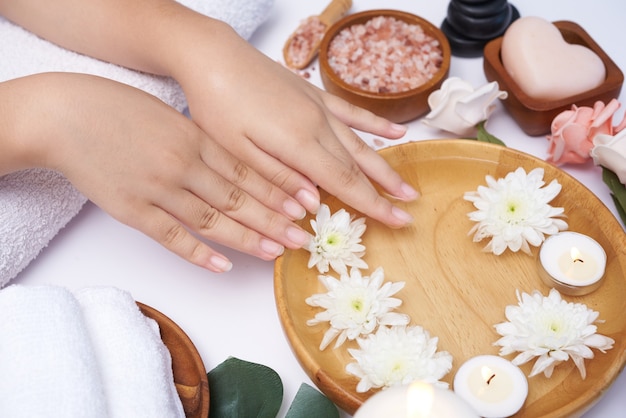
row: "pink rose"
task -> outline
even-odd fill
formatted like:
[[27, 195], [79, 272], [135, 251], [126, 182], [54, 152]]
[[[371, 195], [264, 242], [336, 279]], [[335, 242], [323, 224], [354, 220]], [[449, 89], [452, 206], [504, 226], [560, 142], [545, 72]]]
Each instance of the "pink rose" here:
[[556, 165], [560, 165], [568, 163], [581, 164], [586, 162], [590, 157], [590, 152], [594, 145], [593, 140], [596, 135], [603, 134], [612, 136], [626, 126], [626, 117], [617, 127], [612, 125], [613, 114], [619, 109], [620, 104], [616, 99], [612, 99], [607, 105], [599, 101], [595, 103], [593, 108], [584, 106], [578, 107], [572, 104], [572, 109], [562, 112], [554, 118], [551, 127], [551, 135], [546, 137], [550, 142], [546, 160]]

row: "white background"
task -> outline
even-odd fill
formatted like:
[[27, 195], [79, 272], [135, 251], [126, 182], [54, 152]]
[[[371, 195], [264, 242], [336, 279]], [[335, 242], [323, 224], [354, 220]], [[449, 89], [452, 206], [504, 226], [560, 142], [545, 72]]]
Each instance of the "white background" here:
[[[117, 222], [89, 202], [79, 215], [54, 239], [50, 245], [14, 282], [29, 285], [48, 283], [64, 285], [72, 289], [93, 285], [113, 285], [130, 291], [136, 299], [152, 306], [166, 314], [181, 326], [194, 342], [209, 371], [230, 356], [270, 366], [281, 376], [285, 387], [283, 406], [279, 416], [283, 416], [302, 382], [311, 383], [294, 356], [282, 331], [276, 312], [273, 291], [273, 263], [263, 261], [225, 249], [225, 253], [234, 261], [235, 267], [228, 274], [216, 275], [184, 262], [141, 234]], [[612, 58], [622, 70], [626, 69], [626, 53], [623, 46], [626, 9], [621, 0], [600, 0], [592, 2], [585, 0], [520, 0], [512, 2], [523, 16], [536, 15], [551, 20], [571, 20], [581, 25]], [[282, 62], [281, 48], [286, 38], [306, 16], [320, 13], [325, 6], [325, 1], [300, 1], [276, 0], [274, 11], [268, 22], [256, 32], [251, 42], [270, 57]], [[527, 137], [503, 109], [499, 107], [489, 121], [489, 131], [507, 142], [507, 146], [544, 158], [548, 146], [545, 137]], [[438, 26], [444, 18], [448, 4], [446, 0], [388, 0], [384, 2], [355, 0], [352, 11], [382, 8], [402, 9], [420, 15]], [[626, 394], [626, 373], [622, 373], [600, 402], [586, 414], [585, 418], [613, 417], [623, 415], [624, 398]], [[599, 170], [591, 165], [565, 168], [601, 198], [615, 214], [607, 189], [602, 182]], [[449, 76], [458, 76], [478, 86], [486, 82], [482, 68], [482, 58], [468, 59], [453, 58]], [[404, 141], [422, 140], [450, 136], [426, 127], [417, 121], [412, 123]], [[315, 63], [311, 81], [320, 85]], [[364, 140], [373, 145], [372, 138], [364, 135]], [[626, 101], [626, 96], [623, 92], [619, 101]]]

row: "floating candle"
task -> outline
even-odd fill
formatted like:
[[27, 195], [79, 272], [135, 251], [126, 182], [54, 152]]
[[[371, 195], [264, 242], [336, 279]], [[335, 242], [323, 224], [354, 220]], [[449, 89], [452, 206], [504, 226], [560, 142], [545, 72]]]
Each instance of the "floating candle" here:
[[605, 252], [598, 242], [588, 236], [575, 232], [567, 231], [548, 237], [543, 244], [539, 253], [539, 272], [542, 279], [547, 285], [555, 288], [564, 294], [573, 295], [583, 295], [591, 292], [599, 287], [604, 276], [607, 257]]
[[521, 18], [512, 23], [503, 36], [501, 50], [501, 58], [504, 68], [524, 93], [535, 99], [558, 100], [591, 90], [601, 85], [606, 80], [606, 68], [601, 58], [590, 49], [584, 46], [566, 42], [557, 27], [553, 24], [541, 18], [530, 16]]
[[379, 418], [383, 417], [404, 418], [478, 418], [478, 416], [466, 402], [449, 390], [438, 388], [423, 382], [414, 382], [409, 385], [394, 386], [383, 390], [373, 395], [356, 411], [354, 418]]
[[528, 392], [528, 385], [527, 380], [522, 371], [506, 359], [496, 356], [482, 355], [470, 359], [460, 367], [454, 379], [454, 391], [471, 406], [481, 417], [490, 418], [502, 418], [511, 416], [520, 410], [526, 399]]

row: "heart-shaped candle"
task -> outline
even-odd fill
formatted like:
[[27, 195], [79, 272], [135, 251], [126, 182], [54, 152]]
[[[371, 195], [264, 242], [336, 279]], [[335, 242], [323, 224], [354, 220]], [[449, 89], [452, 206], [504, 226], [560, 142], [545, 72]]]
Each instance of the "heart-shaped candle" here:
[[536, 99], [557, 100], [585, 92], [597, 87], [603, 83], [606, 77], [606, 69], [600, 57], [588, 48], [581, 45], [567, 43], [556, 26], [542, 18], [530, 16], [518, 19], [507, 29], [502, 40], [501, 55], [502, 64], [507, 72], [525, 94]]

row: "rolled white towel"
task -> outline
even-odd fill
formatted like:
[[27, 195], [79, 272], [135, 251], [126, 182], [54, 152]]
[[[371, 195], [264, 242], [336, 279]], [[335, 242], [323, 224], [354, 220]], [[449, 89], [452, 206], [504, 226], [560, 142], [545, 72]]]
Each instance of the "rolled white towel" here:
[[111, 418], [143, 417], [147, 418], [156, 417], [170, 418], [184, 417], [183, 407], [174, 384], [170, 352], [162, 341], [155, 321], [144, 316], [129, 293], [113, 287], [90, 287], [74, 292], [81, 306], [89, 334], [96, 353], [108, 406], [108, 410]]
[[[0, 177], [0, 288], [4, 286], [29, 264], [61, 229], [79, 212], [86, 200], [67, 180], [55, 172], [35, 169]], [[156, 96], [179, 111], [183, 111], [187, 105], [185, 97], [179, 85], [171, 78], [151, 75], [131, 70], [67, 50], [47, 41], [0, 17], [0, 82], [41, 72], [60, 71], [77, 72], [101, 76], [136, 87]], [[269, 16], [274, 0], [178, 0], [184, 5], [199, 12], [230, 24], [243, 38], [248, 39], [252, 34]]]
[[72, 418], [99, 418], [108, 416], [104, 392], [95, 353], [85, 327], [80, 306], [71, 292], [61, 287], [51, 286], [28, 286], [12, 285], [0, 291], [0, 310], [2, 317], [0, 324], [0, 417], [22, 418], [45, 417]]

